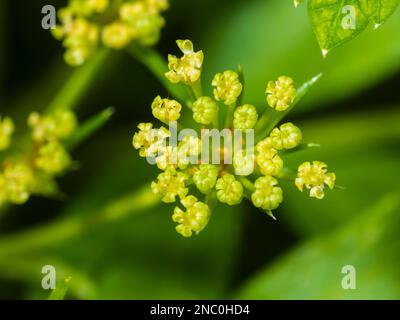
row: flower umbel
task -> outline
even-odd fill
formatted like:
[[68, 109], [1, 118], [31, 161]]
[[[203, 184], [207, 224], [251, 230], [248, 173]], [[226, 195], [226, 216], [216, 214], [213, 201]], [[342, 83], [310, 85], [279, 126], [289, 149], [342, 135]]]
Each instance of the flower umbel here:
[[[286, 153], [298, 152], [311, 144], [302, 144], [303, 136], [300, 128], [291, 123], [284, 123], [274, 129], [269, 123], [279, 123], [283, 115], [267, 110], [259, 117], [256, 107], [250, 103], [237, 106], [237, 101], [244, 89], [238, 73], [229, 70], [215, 75], [212, 84], [214, 91], [214, 99], [202, 94], [201, 69], [204, 57], [202, 51], [195, 52], [191, 40], [177, 40], [178, 45], [184, 56], [180, 58], [169, 55], [169, 70], [165, 75], [171, 83], [180, 83], [188, 87], [189, 93], [184, 101], [164, 99], [157, 95], [151, 106], [153, 117], [166, 124], [180, 119], [179, 128], [184, 130], [177, 132], [178, 123], [171, 125], [170, 130], [164, 128], [154, 129], [152, 123], [142, 123], [133, 138], [133, 146], [138, 149], [140, 156], [152, 158], [159, 169], [163, 171], [151, 185], [153, 192], [161, 197], [162, 202], [172, 203], [180, 200], [186, 211], [176, 206], [173, 215], [173, 221], [177, 223], [176, 231], [184, 237], [189, 237], [200, 232], [206, 227], [212, 211], [218, 202], [232, 206], [239, 204], [245, 199], [251, 200], [255, 207], [259, 208], [275, 219], [272, 211], [277, 209], [283, 201], [283, 191], [279, 184], [279, 179], [291, 179], [301, 191], [304, 185], [311, 190], [309, 195], [322, 198], [324, 185], [333, 187], [335, 179], [334, 173], [327, 173], [326, 166], [319, 162], [304, 164], [300, 166], [297, 180], [293, 178], [292, 172], [284, 163]], [[289, 77], [279, 77], [278, 81], [270, 83], [267, 90], [269, 105], [279, 111], [285, 111], [293, 102], [297, 94], [293, 82]], [[184, 128], [182, 124], [192, 120], [184, 115], [185, 107], [193, 116], [192, 127]], [[224, 128], [220, 121], [224, 117]], [[209, 155], [210, 151], [213, 155], [211, 162]], [[204, 141], [210, 137], [212, 141]]]
[[124, 48], [132, 43], [136, 43], [143, 46], [150, 46], [155, 44], [159, 39], [161, 30], [165, 23], [164, 19], [161, 15], [163, 11], [167, 10], [170, 3], [166, 0], [128, 0], [124, 1], [114, 0], [69, 0], [68, 6], [59, 10], [58, 14], [60, 22], [52, 32], [56, 39], [62, 41], [66, 51], [64, 57], [67, 64], [74, 66], [79, 66], [86, 62], [89, 58], [98, 48], [101, 44], [106, 47], [119, 50]]
[[55, 177], [65, 172], [69, 167], [72, 161], [70, 156], [63, 144], [75, 131], [77, 127], [77, 120], [75, 114], [70, 111], [57, 111], [49, 115], [43, 116], [36, 112], [31, 113], [28, 119], [28, 125], [32, 130], [31, 139], [31, 143], [21, 151], [20, 149], [14, 150], [10, 140], [10, 136], [14, 130], [14, 126], [11, 118], [5, 118], [0, 124], [0, 151], [10, 147], [13, 152], [10, 158], [5, 158], [0, 167], [0, 206], [7, 203], [20, 204], [27, 202], [32, 194], [48, 195], [51, 196], [58, 192]]

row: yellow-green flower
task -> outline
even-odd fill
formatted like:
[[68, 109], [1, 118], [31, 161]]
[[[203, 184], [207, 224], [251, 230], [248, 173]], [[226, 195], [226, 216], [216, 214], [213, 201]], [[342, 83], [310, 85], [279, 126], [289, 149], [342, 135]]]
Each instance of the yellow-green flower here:
[[266, 175], [277, 176], [281, 171], [283, 167], [283, 160], [279, 157], [278, 152], [273, 146], [272, 139], [268, 137], [260, 142], [256, 146], [256, 162], [259, 167], [262, 174]]
[[162, 127], [159, 129], [153, 129], [153, 123], [140, 123], [138, 126], [139, 132], [135, 133], [133, 137], [132, 144], [134, 148], [139, 150], [139, 155], [142, 157], [153, 157], [163, 148], [165, 143], [165, 139], [170, 136], [170, 132], [166, 128]]
[[280, 76], [277, 81], [271, 81], [268, 83], [266, 91], [267, 95], [267, 101], [270, 107], [274, 108], [278, 111], [284, 111], [291, 105], [294, 100], [296, 96], [296, 91], [293, 80], [289, 77], [285, 76]]
[[102, 34], [102, 38], [103, 44], [107, 47], [114, 49], [123, 49], [128, 45], [131, 40], [131, 32], [129, 28], [124, 24], [120, 22], [115, 22], [108, 25], [103, 28]]
[[157, 96], [153, 102], [151, 107], [152, 109], [153, 116], [163, 122], [167, 124], [171, 121], [176, 121], [180, 118], [181, 114], [182, 107], [180, 103], [175, 100], [165, 99], [163, 99], [159, 96]]
[[192, 110], [193, 112], [193, 119], [198, 123], [206, 125], [211, 124], [216, 118], [218, 114], [218, 106], [217, 104], [212, 98], [208, 97], [202, 97], [200, 98], [194, 102]]
[[264, 210], [269, 211], [273, 210], [279, 207], [280, 204], [283, 200], [283, 196], [282, 189], [278, 185], [278, 181], [271, 176], [266, 176], [257, 179], [254, 184], [255, 190], [251, 195], [251, 199], [254, 205], [255, 206]]
[[35, 161], [36, 166], [41, 170], [49, 174], [55, 175], [61, 173], [67, 169], [71, 165], [71, 160], [70, 156], [63, 146], [63, 145], [56, 141], [52, 141], [40, 147], [38, 151], [38, 155]]
[[179, 164], [181, 164], [182, 168], [186, 168], [186, 163], [181, 163], [184, 161], [180, 161], [179, 156], [178, 147], [168, 146], [167, 146], [160, 149], [158, 155], [155, 160], [156, 162], [157, 167], [161, 170], [173, 170], [177, 169]]
[[233, 161], [233, 166], [235, 169], [235, 174], [238, 175], [243, 176], [247, 176], [253, 173], [254, 169], [255, 155], [251, 153], [246, 154], [245, 150], [242, 150], [242, 152], [238, 152], [234, 154]]
[[244, 130], [249, 129], [253, 129], [256, 124], [258, 119], [258, 115], [256, 109], [253, 105], [246, 104], [237, 108], [234, 113], [234, 122], [233, 120], [234, 128], [237, 129]]
[[318, 199], [323, 199], [325, 194], [324, 193], [324, 188], [326, 184], [331, 190], [335, 187], [336, 175], [333, 173], [327, 173], [327, 166], [325, 163], [318, 161], [313, 161], [312, 163], [308, 162], [303, 163], [299, 166], [298, 171], [297, 177], [295, 181], [297, 188], [301, 191], [303, 191], [304, 186], [308, 189], [310, 189], [310, 197], [314, 197]]
[[47, 140], [62, 139], [66, 139], [70, 137], [76, 129], [78, 121], [75, 114], [67, 109], [63, 111], [58, 111], [53, 114], [46, 116], [42, 116], [36, 112], [31, 113], [28, 119], [28, 124], [32, 129], [32, 136], [35, 141], [41, 142]]
[[30, 167], [26, 164], [16, 162], [18, 163], [8, 163], [5, 168], [3, 175], [6, 182], [7, 196], [9, 201], [15, 204], [23, 204], [28, 200], [30, 196], [31, 188], [33, 181], [33, 173]]
[[217, 197], [220, 202], [225, 203], [232, 206], [241, 203], [243, 196], [243, 187], [241, 183], [237, 181], [234, 175], [230, 174], [226, 174], [217, 180], [216, 187], [217, 193]]
[[183, 57], [179, 58], [173, 55], [168, 55], [168, 67], [170, 71], [165, 74], [169, 81], [173, 83], [177, 83], [182, 82], [190, 85], [196, 82], [200, 79], [204, 57], [203, 51], [194, 52], [193, 43], [189, 40], [177, 40], [177, 44], [179, 48], [183, 53]]
[[178, 233], [185, 237], [191, 237], [194, 231], [197, 234], [205, 228], [208, 223], [210, 215], [210, 210], [207, 204], [199, 201], [195, 196], [189, 196], [181, 200], [182, 205], [187, 209], [184, 211], [178, 207], [175, 208], [174, 213], [172, 218], [174, 222], [179, 224], [176, 228]]
[[187, 194], [189, 189], [185, 186], [185, 182], [188, 176], [183, 173], [173, 170], [169, 170], [159, 174], [156, 182], [152, 182], [151, 186], [153, 193], [158, 194], [162, 197], [162, 201], [166, 203], [172, 203], [176, 201], [176, 197], [179, 196], [182, 200]]
[[296, 126], [291, 123], [286, 123], [277, 128], [273, 129], [270, 135], [272, 142], [273, 147], [278, 150], [287, 149], [292, 149], [296, 147], [301, 143], [302, 139], [302, 133], [300, 129]]
[[243, 86], [240, 82], [239, 76], [236, 72], [228, 70], [222, 73], [216, 74], [212, 82], [212, 86], [214, 87], [214, 96], [217, 101], [223, 101], [227, 105], [231, 105], [235, 103], [242, 92]]
[[198, 189], [202, 192], [202, 193], [207, 194], [213, 189], [216, 184], [218, 176], [219, 170], [217, 166], [209, 164], [201, 164], [196, 171], [193, 176], [193, 181]]
[[11, 143], [11, 137], [14, 131], [14, 123], [11, 118], [7, 117], [3, 119], [0, 118], [0, 151], [2, 151], [8, 149]]

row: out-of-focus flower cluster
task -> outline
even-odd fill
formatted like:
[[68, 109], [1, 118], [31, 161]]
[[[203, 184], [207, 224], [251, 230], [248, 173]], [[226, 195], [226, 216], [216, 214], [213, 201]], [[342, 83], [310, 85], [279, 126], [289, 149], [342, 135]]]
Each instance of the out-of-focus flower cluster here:
[[14, 121], [10, 118], [0, 118], [0, 150], [5, 154], [1, 154], [0, 181], [0, 207], [6, 203], [21, 204], [26, 203], [32, 194], [54, 196], [58, 191], [55, 178], [65, 172], [71, 165], [72, 161], [70, 156], [64, 145], [64, 141], [72, 135], [77, 127], [77, 120], [75, 114], [70, 111], [58, 111], [49, 115], [43, 116], [35, 112], [30, 114], [28, 118], [28, 125], [32, 132], [30, 138], [30, 142], [25, 149], [25, 140], [11, 141], [14, 130]]
[[52, 31], [55, 38], [62, 41], [63, 45], [66, 49], [65, 56], [65, 61], [72, 66], [77, 66], [83, 64], [96, 50], [100, 44], [113, 49], [122, 49], [134, 42], [144, 46], [150, 46], [156, 44], [159, 40], [162, 27], [165, 25], [165, 21], [161, 14], [169, 8], [169, 0], [70, 0], [68, 6], [59, 10], [58, 16], [61, 23], [55, 27]]
[[[240, 204], [244, 198], [249, 199], [253, 204], [273, 217], [272, 211], [278, 208], [283, 200], [283, 191], [278, 182], [283, 178], [287, 179], [288, 168], [284, 166], [283, 154], [301, 149], [303, 137], [301, 130], [292, 123], [287, 122], [267, 132], [265, 128], [265, 120], [275, 116], [289, 108], [295, 100], [297, 91], [291, 78], [283, 76], [276, 81], [269, 82], [266, 90], [268, 103], [271, 108], [264, 108], [263, 113], [259, 115], [256, 106], [249, 104], [237, 105], [243, 91], [240, 73], [230, 70], [216, 74], [212, 82], [214, 97], [204, 96], [201, 91], [201, 75], [204, 56], [202, 51], [196, 52], [191, 41], [178, 39], [177, 43], [184, 56], [180, 57], [169, 55], [169, 70], [165, 76], [173, 83], [183, 83], [193, 90], [194, 101], [187, 103], [194, 121], [205, 129], [229, 132], [233, 137], [233, 131], [242, 130], [239, 143], [242, 147], [237, 151], [233, 147], [229, 150], [218, 145], [216, 152], [219, 156], [219, 162], [206, 162], [202, 156], [209, 149], [204, 149], [204, 135], [196, 131], [197, 136], [187, 135], [174, 144], [167, 144], [173, 135], [172, 130], [165, 127], [155, 128], [152, 123], [141, 123], [133, 137], [133, 147], [139, 151], [140, 156], [152, 159], [161, 171], [157, 179], [151, 185], [152, 190], [166, 203], [180, 202], [181, 206], [175, 208], [172, 219], [177, 224], [176, 231], [186, 238], [202, 231], [208, 223], [216, 200], [231, 206]], [[289, 177], [302, 192], [304, 186], [310, 190], [310, 196], [319, 199], [324, 198], [324, 185], [332, 189], [335, 184], [335, 174], [327, 172], [327, 167], [323, 162], [303, 163], [298, 169], [297, 178]], [[168, 125], [172, 121], [180, 121], [184, 106], [178, 101], [157, 96], [151, 105], [153, 116], [161, 122]], [[247, 145], [248, 136], [243, 133], [251, 131], [255, 137], [262, 136], [252, 145]]]

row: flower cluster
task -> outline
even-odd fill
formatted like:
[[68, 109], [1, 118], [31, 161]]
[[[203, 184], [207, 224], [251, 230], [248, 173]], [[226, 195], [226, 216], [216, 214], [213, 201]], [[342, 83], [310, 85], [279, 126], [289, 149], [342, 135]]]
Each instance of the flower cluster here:
[[6, 203], [21, 204], [26, 203], [32, 194], [47, 195], [53, 195], [57, 192], [57, 188], [54, 178], [62, 173], [70, 167], [72, 160], [64, 145], [64, 141], [72, 135], [77, 127], [77, 120], [75, 114], [69, 111], [58, 111], [50, 115], [43, 116], [35, 112], [31, 113], [28, 119], [28, 126], [32, 129], [31, 138], [31, 142], [26, 152], [13, 152], [11, 141], [11, 136], [14, 130], [14, 126], [13, 121], [9, 118], [4, 118], [0, 123], [0, 150], [5, 151], [9, 151], [2, 162], [0, 172], [0, 206]]
[[[164, 124], [180, 121], [185, 105], [192, 114], [193, 120], [203, 128], [198, 136], [186, 135], [173, 143], [171, 125], [169, 130], [164, 127], [156, 128], [150, 123], [141, 123], [133, 137], [133, 147], [139, 151], [140, 156], [152, 160], [162, 172], [151, 185], [152, 190], [166, 203], [180, 202], [182, 206], [176, 206], [172, 218], [177, 225], [176, 231], [186, 238], [203, 231], [209, 221], [211, 212], [216, 201], [232, 206], [241, 203], [245, 197], [257, 207], [274, 217], [272, 211], [278, 208], [283, 200], [283, 191], [279, 184], [280, 178], [290, 179], [302, 191], [304, 186], [310, 190], [310, 196], [320, 199], [324, 198], [324, 185], [332, 189], [335, 185], [335, 174], [327, 172], [327, 167], [323, 162], [304, 163], [298, 168], [297, 179], [290, 176], [290, 168], [285, 168], [283, 157], [288, 150], [295, 151], [301, 148], [303, 138], [301, 130], [292, 123], [288, 122], [267, 131], [264, 119], [271, 119], [271, 113], [278, 118], [280, 113], [286, 110], [295, 102], [296, 94], [293, 79], [283, 76], [268, 84], [266, 92], [268, 105], [276, 110], [265, 107], [261, 115], [253, 104], [237, 105], [244, 88], [239, 74], [231, 70], [216, 74], [212, 82], [214, 97], [204, 96], [201, 90], [201, 75], [204, 56], [202, 51], [196, 52], [191, 40], [177, 40], [178, 47], [184, 53], [182, 58], [169, 55], [169, 71], [164, 75], [173, 83], [183, 83], [191, 89], [195, 98], [184, 105], [177, 101], [157, 96], [150, 107], [154, 117]], [[203, 132], [210, 132], [210, 129], [233, 136], [233, 132], [240, 131], [239, 149], [205, 144]], [[218, 155], [218, 161], [214, 162], [203, 156], [211, 150]], [[255, 145], [248, 145], [248, 131], [256, 138]], [[224, 124], [220, 123], [219, 119], [224, 119]], [[216, 140], [222, 140], [222, 135]]]
[[68, 6], [59, 10], [58, 14], [60, 22], [52, 32], [55, 38], [62, 41], [66, 49], [65, 60], [68, 64], [75, 66], [81, 65], [90, 57], [100, 44], [113, 49], [122, 49], [134, 42], [144, 46], [151, 46], [158, 42], [161, 30], [165, 23], [164, 18], [160, 15], [169, 8], [169, 0], [128, 0], [124, 1], [116, 0], [70, 0]]

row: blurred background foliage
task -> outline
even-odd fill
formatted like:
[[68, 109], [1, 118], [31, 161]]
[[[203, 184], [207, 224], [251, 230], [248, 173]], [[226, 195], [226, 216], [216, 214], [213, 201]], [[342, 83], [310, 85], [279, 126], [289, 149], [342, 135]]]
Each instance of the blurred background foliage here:
[[[329, 299], [400, 298], [399, 198], [400, 94], [400, 10], [378, 31], [368, 30], [354, 40], [331, 52], [327, 59], [323, 59], [308, 19], [305, 5], [295, 10], [291, 1], [265, 0], [172, 0], [172, 7], [166, 15], [167, 24], [158, 47], [163, 56], [175, 52], [175, 38], [191, 38], [198, 49], [203, 49], [206, 55], [204, 78], [208, 84], [214, 73], [242, 65], [246, 76], [245, 99], [262, 109], [265, 105], [266, 82], [282, 74], [293, 76], [298, 85], [322, 71], [324, 76], [297, 108], [290, 118], [303, 129], [306, 141], [320, 143], [323, 147], [290, 156], [289, 164], [294, 168], [304, 160], [317, 159], [328, 163], [338, 176], [338, 183], [347, 189], [328, 193], [324, 201], [313, 200], [295, 190], [294, 185], [286, 182], [284, 203], [276, 213], [276, 222], [247, 203], [231, 208], [219, 206], [209, 225], [197, 238], [183, 239], [175, 231], [171, 219], [172, 205], [155, 206], [75, 234], [64, 241], [60, 238], [40, 239], [42, 227], [63, 218], [96, 215], [116, 197], [141, 188], [150, 182], [157, 171], [137, 156], [131, 145], [131, 138], [138, 122], [151, 120], [150, 104], [155, 95], [167, 93], [149, 71], [123, 51], [107, 55], [89, 85], [81, 87], [82, 93], [74, 104], [81, 120], [86, 119], [109, 106], [115, 106], [116, 112], [112, 121], [77, 149], [74, 154], [81, 167], [61, 179], [61, 186], [66, 196], [64, 201], [34, 198], [24, 207], [14, 207], [0, 218], [0, 298], [45, 298], [49, 294], [40, 288], [41, 266], [54, 263], [59, 277], [72, 276], [68, 297], [76, 299], [205, 299], [209, 298], [304, 299], [312, 298]], [[19, 131], [25, 127], [24, 120], [31, 110], [43, 110], [52, 100], [74, 70], [63, 64], [61, 46], [41, 26], [41, 8], [50, 1], [2, 0], [0, 4], [0, 113], [16, 118]], [[357, 290], [346, 291], [341, 288], [341, 267], [354, 264], [358, 272]], [[36, 230], [21, 240], [17, 233], [32, 228]], [[66, 233], [54, 224], [53, 234]], [[67, 2], [52, 0], [58, 9]], [[60, 98], [55, 103], [68, 103]]]

